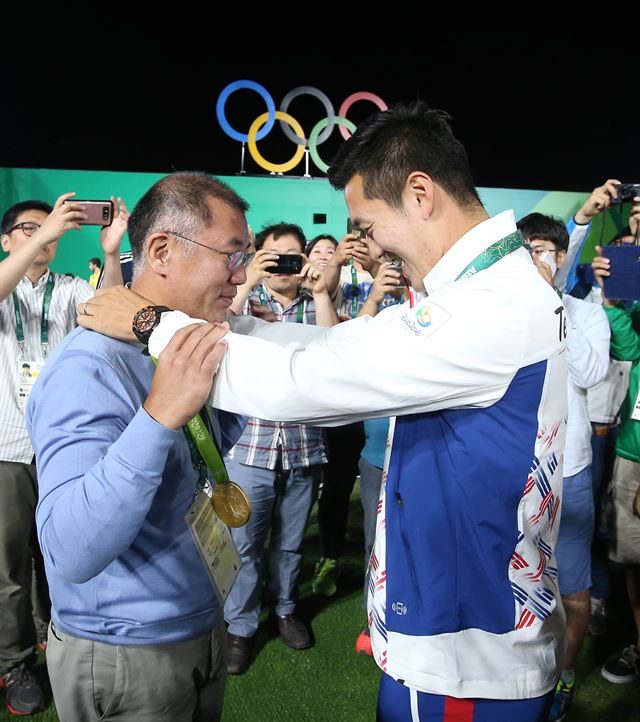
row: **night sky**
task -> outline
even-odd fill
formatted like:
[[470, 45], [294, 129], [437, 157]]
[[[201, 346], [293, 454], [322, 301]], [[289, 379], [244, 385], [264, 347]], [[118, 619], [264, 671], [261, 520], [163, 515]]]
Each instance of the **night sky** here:
[[[601, 52], [576, 51], [583, 38], [567, 39], [561, 49], [542, 49], [521, 41], [472, 47], [463, 36], [415, 54], [408, 51], [353, 53], [341, 63], [313, 52], [280, 53], [277, 58], [237, 52], [237, 59], [184, 61], [189, 53], [178, 53], [145, 63], [127, 64], [126, 80], [117, 70], [72, 72], [66, 82], [33, 82], [34, 66], [5, 64], [0, 70], [3, 108], [0, 117], [0, 166], [167, 172], [196, 168], [226, 176], [240, 171], [240, 144], [225, 135], [216, 121], [215, 106], [219, 94], [230, 81], [249, 78], [265, 86], [278, 105], [287, 92], [300, 85], [313, 85], [328, 95], [337, 111], [342, 101], [353, 92], [367, 90], [380, 96], [389, 104], [421, 98], [451, 114], [454, 132], [466, 145], [477, 186], [585, 191], [613, 176], [628, 182], [640, 182], [637, 102], [618, 58], [594, 64]], [[241, 90], [230, 98], [226, 108], [230, 122], [243, 133], [266, 106], [257, 94]], [[263, 156], [273, 162], [283, 162], [292, 156], [294, 147], [278, 126], [258, 145]], [[307, 96], [294, 100], [289, 109], [307, 131], [326, 114], [318, 101]], [[321, 155], [328, 163], [342, 140], [336, 128], [330, 140], [318, 148]], [[375, 109], [363, 101], [354, 105], [348, 115], [356, 123]], [[247, 154], [246, 172], [265, 174]], [[291, 175], [303, 174], [302, 164]], [[312, 163], [311, 175], [321, 175]]]

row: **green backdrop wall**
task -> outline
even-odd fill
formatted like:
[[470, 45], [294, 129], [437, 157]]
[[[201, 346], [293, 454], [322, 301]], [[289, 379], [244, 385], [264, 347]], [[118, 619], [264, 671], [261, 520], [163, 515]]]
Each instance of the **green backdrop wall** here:
[[[248, 221], [256, 232], [266, 224], [283, 220], [299, 224], [309, 239], [320, 233], [330, 233], [340, 239], [346, 230], [347, 213], [342, 193], [333, 190], [325, 178], [308, 179], [283, 176], [220, 176], [251, 204]], [[28, 199], [40, 199], [53, 204], [59, 194], [74, 191], [80, 199], [100, 199], [121, 195], [131, 210], [144, 192], [164, 174], [38, 169], [0, 168], [0, 208], [2, 212], [16, 202]], [[588, 197], [588, 193], [556, 192], [494, 188], [478, 188], [490, 216], [511, 207], [518, 218], [532, 211], [548, 213], [568, 220]], [[53, 269], [59, 272], [88, 277], [88, 259], [94, 256], [101, 256], [97, 227], [88, 227], [70, 232], [61, 240]], [[620, 214], [619, 209], [610, 210], [594, 223], [583, 253], [583, 260], [591, 260], [595, 243], [608, 238], [626, 222], [623, 218], [628, 212], [628, 204]], [[326, 222], [314, 223], [314, 214], [325, 214]], [[130, 249], [126, 238], [123, 250]]]

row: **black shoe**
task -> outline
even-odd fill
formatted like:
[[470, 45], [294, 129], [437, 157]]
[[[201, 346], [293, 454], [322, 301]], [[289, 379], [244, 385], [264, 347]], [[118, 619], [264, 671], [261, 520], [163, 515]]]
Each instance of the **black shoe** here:
[[634, 682], [640, 675], [640, 654], [633, 644], [623, 649], [619, 657], [611, 660], [602, 667], [601, 672], [602, 676], [608, 681], [617, 684], [624, 684]]
[[278, 630], [284, 643], [291, 648], [298, 650], [304, 649], [313, 646], [313, 641], [307, 628], [294, 614], [290, 614], [276, 617], [277, 621]]
[[227, 634], [228, 648], [228, 654], [227, 673], [230, 675], [238, 675], [242, 674], [247, 670], [251, 663], [251, 656], [255, 635], [248, 637], [229, 633]]
[[28, 715], [43, 710], [46, 706], [42, 691], [31, 671], [23, 662], [2, 675], [5, 688], [5, 695], [6, 707], [13, 715]]

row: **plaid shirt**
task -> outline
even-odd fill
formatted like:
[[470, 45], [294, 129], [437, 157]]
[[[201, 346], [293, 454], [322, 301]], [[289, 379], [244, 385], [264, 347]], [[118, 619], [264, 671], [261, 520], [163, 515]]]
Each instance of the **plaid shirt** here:
[[[281, 454], [281, 463], [284, 470], [297, 467], [306, 467], [327, 462], [327, 458], [322, 429], [301, 424], [291, 424], [251, 418], [248, 423], [240, 439], [228, 454], [228, 458], [232, 458], [240, 463], [261, 468], [274, 469]], [[271, 295], [265, 283], [251, 291], [249, 300], [269, 307], [275, 314], [279, 321], [315, 324], [315, 306], [312, 295], [303, 289], [290, 305], [285, 307]], [[268, 369], [265, 373], [265, 379], [268, 383]]]

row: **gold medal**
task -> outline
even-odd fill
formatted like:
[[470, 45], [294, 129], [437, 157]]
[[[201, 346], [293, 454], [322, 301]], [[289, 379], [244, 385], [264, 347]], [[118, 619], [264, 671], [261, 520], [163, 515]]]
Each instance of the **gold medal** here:
[[229, 480], [224, 482], [218, 481], [214, 487], [211, 502], [215, 512], [222, 521], [228, 526], [234, 528], [238, 528], [244, 526], [249, 520], [251, 513], [251, 508], [249, 500], [247, 496], [241, 487], [233, 481]]

